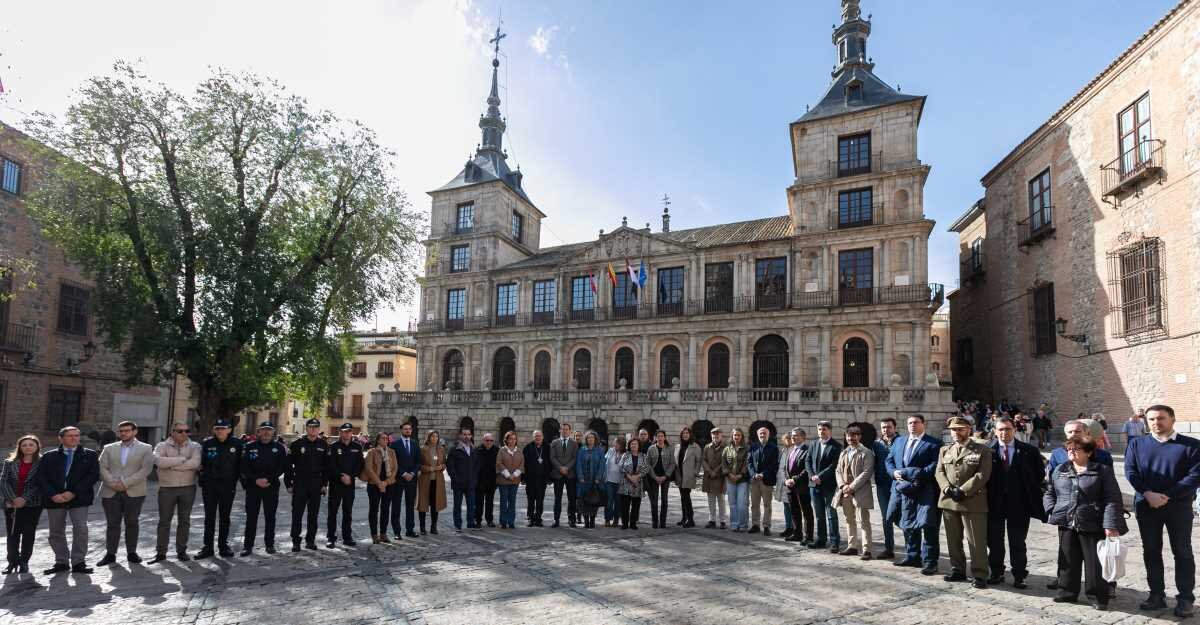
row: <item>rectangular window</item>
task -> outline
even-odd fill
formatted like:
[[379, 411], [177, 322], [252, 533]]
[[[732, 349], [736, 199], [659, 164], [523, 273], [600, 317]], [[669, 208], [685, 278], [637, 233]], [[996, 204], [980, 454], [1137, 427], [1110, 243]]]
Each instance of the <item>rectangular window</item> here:
[[344, 395], [339, 395], [327, 406], [327, 417], [341, 418], [344, 414]]
[[515, 283], [497, 285], [496, 290], [496, 326], [510, 326], [515, 325], [518, 299], [518, 289]]
[[733, 292], [733, 262], [728, 262], [705, 264], [705, 278], [704, 309], [705, 313], [726, 312], [734, 311]]
[[351, 377], [360, 378], [366, 377], [366, 362], [353, 362], [351, 366]]
[[871, 172], [871, 139], [869, 132], [838, 138], [838, 177]]
[[363, 395], [359, 394], [352, 395], [351, 410], [349, 418], [356, 419], [360, 419], [364, 417]]
[[660, 269], [657, 274], [658, 294], [658, 315], [679, 315], [683, 313], [684, 299], [684, 267]]
[[461, 246], [453, 246], [451, 249], [451, 265], [450, 270], [452, 273], [457, 272], [465, 272], [469, 270], [470, 266], [470, 248], [466, 245]]
[[972, 374], [974, 361], [973, 352], [973, 341], [970, 337], [957, 340], [957, 347], [955, 373], [966, 375]]
[[47, 430], [57, 431], [63, 427], [76, 425], [80, 422], [83, 396], [82, 391], [72, 389], [50, 388], [48, 397], [47, 420]]
[[0, 189], [11, 194], [20, 195], [22, 170], [20, 164], [6, 158], [0, 158]]
[[473, 230], [474, 222], [473, 215], [474, 217], [473, 203], [463, 203], [456, 206], [456, 218], [454, 230], [455, 234], [469, 233]]
[[1113, 288], [1112, 299], [1114, 311], [1119, 314], [1113, 336], [1125, 337], [1164, 328], [1165, 324], [1162, 295], [1162, 250], [1160, 238], [1147, 238], [1110, 254], [1110, 283]]
[[1120, 173], [1122, 177], [1136, 171], [1150, 160], [1152, 138], [1149, 99], [1149, 94], [1146, 94], [1133, 104], [1121, 112], [1118, 117], [1119, 141], [1121, 156], [1120, 160], [1121, 166]]
[[839, 280], [839, 301], [843, 305], [870, 304], [873, 300], [873, 249], [869, 248], [840, 251], [838, 258]]
[[757, 259], [755, 267], [755, 306], [757, 310], [785, 308], [787, 293], [787, 266], [786, 257], [764, 259]]
[[523, 216], [519, 213], [513, 210], [511, 221], [511, 237], [518, 242], [523, 242], [524, 226], [524, 221]]
[[1050, 169], [1048, 168], [1029, 182], [1029, 234], [1033, 235], [1052, 224], [1051, 185]]
[[1030, 298], [1031, 342], [1034, 355], [1051, 354], [1056, 353], [1056, 340], [1054, 294], [1052, 283], [1033, 288]]
[[617, 273], [617, 283], [613, 290], [613, 299], [612, 306], [614, 319], [632, 319], [637, 317], [638, 295], [636, 284], [629, 276], [627, 272]]
[[572, 277], [571, 284], [571, 320], [589, 320], [594, 319], [595, 295], [591, 288], [589, 276]]
[[447, 290], [446, 329], [462, 329], [464, 326], [465, 312], [465, 299], [466, 291], [462, 288]]
[[392, 378], [394, 374], [394, 363], [390, 361], [382, 361], [377, 364], [376, 378]]
[[871, 225], [873, 221], [873, 194], [871, 188], [860, 189], [838, 192], [838, 228], [851, 228]]
[[535, 281], [533, 288], [533, 323], [549, 323], [553, 322], [557, 301], [556, 280], [545, 280]]
[[87, 289], [63, 283], [60, 287], [60, 292], [57, 327], [58, 331], [73, 335], [86, 336], [88, 332], [88, 305], [91, 292]]

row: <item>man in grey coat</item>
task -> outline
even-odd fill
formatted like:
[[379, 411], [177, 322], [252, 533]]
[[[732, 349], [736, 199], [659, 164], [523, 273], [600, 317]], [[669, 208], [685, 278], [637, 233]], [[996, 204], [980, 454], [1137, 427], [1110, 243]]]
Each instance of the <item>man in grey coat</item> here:
[[570, 527], [576, 527], [577, 503], [575, 463], [578, 451], [578, 444], [572, 439], [572, 426], [568, 423], [562, 423], [561, 428], [561, 437], [553, 441], [550, 447], [551, 479], [554, 483], [554, 521], [552, 527], [559, 527], [560, 523], [563, 492], [565, 488], [568, 501], [568, 518]]
[[98, 563], [98, 567], [114, 564], [123, 523], [127, 558], [130, 563], [140, 563], [142, 558], [136, 553], [138, 540], [140, 515], [147, 491], [147, 480], [154, 466], [155, 460], [152, 447], [136, 438], [138, 427], [133, 421], [123, 421], [117, 426], [118, 441], [105, 446], [99, 457], [99, 467], [102, 484], [100, 492], [102, 506], [106, 519], [106, 554]]

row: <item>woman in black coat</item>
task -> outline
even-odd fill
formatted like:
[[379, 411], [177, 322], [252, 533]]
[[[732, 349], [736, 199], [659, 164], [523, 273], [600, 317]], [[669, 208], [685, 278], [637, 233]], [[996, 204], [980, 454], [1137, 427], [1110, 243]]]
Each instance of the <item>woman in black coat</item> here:
[[6, 575], [13, 573], [28, 573], [28, 563], [32, 554], [34, 538], [43, 507], [42, 493], [37, 482], [37, 475], [41, 453], [40, 441], [37, 436], [27, 435], [20, 438], [10, 456], [0, 463], [0, 503], [4, 509], [7, 540], [7, 568], [2, 572]]
[[1128, 531], [1124, 518], [1120, 488], [1110, 466], [1092, 460], [1096, 447], [1094, 440], [1088, 437], [1073, 437], [1064, 444], [1069, 461], [1057, 467], [1050, 475], [1050, 484], [1042, 500], [1048, 516], [1048, 524], [1059, 526], [1060, 567], [1058, 573], [1059, 594], [1053, 598], [1054, 602], [1076, 602], [1079, 593], [1081, 567], [1086, 575], [1087, 592], [1093, 607], [1100, 610], [1107, 609], [1110, 587], [1101, 577], [1101, 567], [1097, 553], [1097, 545], [1104, 537], [1117, 537]]

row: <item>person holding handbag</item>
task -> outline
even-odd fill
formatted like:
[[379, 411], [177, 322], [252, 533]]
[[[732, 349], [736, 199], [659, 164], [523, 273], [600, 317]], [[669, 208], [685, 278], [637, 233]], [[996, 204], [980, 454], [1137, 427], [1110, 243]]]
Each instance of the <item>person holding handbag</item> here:
[[680, 494], [682, 518], [676, 525], [686, 528], [695, 527], [693, 506], [691, 497], [691, 493], [695, 489], [701, 466], [702, 449], [694, 442], [691, 429], [685, 426], [680, 432], [679, 441], [675, 448], [674, 456], [676, 460], [675, 479]]
[[1064, 445], [1069, 459], [1051, 473], [1049, 486], [1043, 497], [1043, 505], [1048, 516], [1048, 524], [1059, 526], [1059, 548], [1058, 593], [1052, 600], [1057, 603], [1074, 603], [1079, 595], [1081, 568], [1086, 580], [1086, 588], [1092, 607], [1105, 611], [1108, 606], [1110, 587], [1102, 578], [1097, 546], [1104, 537], [1118, 537], [1128, 531], [1123, 512], [1121, 492], [1111, 466], [1092, 460], [1097, 446], [1091, 437], [1079, 436], [1068, 439]]
[[652, 522], [652, 528], [665, 528], [667, 512], [669, 487], [676, 468], [676, 462], [664, 430], [658, 430], [655, 435], [655, 442], [649, 446], [644, 459], [650, 468], [647, 483], [646, 494], [649, 499]]
[[650, 472], [648, 463], [645, 456], [640, 453], [641, 439], [630, 439], [628, 446], [628, 451], [623, 455], [619, 465], [622, 476], [622, 481], [619, 489], [621, 530], [627, 529], [638, 530], [637, 523], [640, 511], [640, 505], [643, 489], [643, 481]]
[[594, 529], [597, 510], [605, 504], [604, 484], [606, 479], [606, 463], [604, 451], [600, 446], [595, 432], [588, 430], [584, 436], [583, 444], [578, 450], [575, 467], [578, 509], [584, 528]]

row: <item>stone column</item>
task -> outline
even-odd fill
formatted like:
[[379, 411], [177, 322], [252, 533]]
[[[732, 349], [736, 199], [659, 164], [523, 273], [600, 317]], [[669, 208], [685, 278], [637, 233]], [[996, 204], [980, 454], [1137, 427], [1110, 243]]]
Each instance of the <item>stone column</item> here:
[[740, 331], [738, 338], [738, 368], [737, 387], [740, 389], [750, 388], [752, 384], [751, 373], [751, 356], [749, 352], [748, 341], [748, 334], [744, 331]]
[[831, 326], [824, 326], [821, 328], [820, 351], [820, 373], [819, 382], [821, 386], [836, 386], [834, 377], [831, 371]]
[[[803, 353], [804, 347], [803, 328], [799, 326], [793, 328], [791, 342], [791, 347], [789, 351], [789, 387], [799, 387], [803, 384], [801, 363], [803, 362]], [[791, 379], [795, 379], [795, 383], [792, 383]]]
[[565, 362], [566, 355], [564, 352], [564, 343], [561, 338], [555, 343], [554, 352], [552, 355], [552, 361], [550, 387], [552, 389], [560, 389], [569, 388], [569, 384], [564, 386], [563, 381], [563, 372], [566, 365]]
[[641, 337], [641, 344], [640, 348], [641, 354], [641, 361], [640, 365], [634, 373], [634, 380], [630, 381], [629, 388], [650, 389], [654, 387], [650, 373], [650, 364], [651, 360], [649, 350], [650, 349], [648, 336], [644, 334]]
[[593, 389], [600, 390], [607, 390], [613, 387], [612, 382], [608, 380], [607, 362], [608, 338], [604, 336], [598, 336], [594, 351], [593, 349], [592, 376], [591, 385]]
[[[479, 364], [475, 366], [477, 377], [474, 379], [477, 380], [478, 388], [483, 388], [486, 380], [489, 389], [493, 386], [490, 382], [491, 373], [490, 366], [492, 347], [486, 343], [480, 345], [480, 357]], [[439, 389], [444, 386], [445, 381], [439, 379]]]
[[515, 390], [526, 390], [528, 387], [528, 381], [526, 378], [526, 372], [528, 368], [526, 364], [526, 355], [525, 344], [519, 341], [516, 346], [516, 356], [515, 377]]
[[913, 323], [913, 332], [912, 374], [913, 376], [912, 387], [924, 387], [926, 373], [929, 366], [930, 356], [929, 346], [930, 340], [930, 323]]
[[687, 370], [686, 374], [682, 376], [681, 382], [684, 388], [692, 389], [697, 388], [698, 362], [697, 345], [697, 338], [694, 333], [688, 333], [687, 360]]
[[880, 382], [879, 386], [884, 387], [890, 386], [890, 377], [892, 373], [892, 364], [894, 360], [893, 332], [892, 327], [887, 324], [880, 324], [881, 341], [880, 345], [881, 361], [879, 369], [880, 375]]

